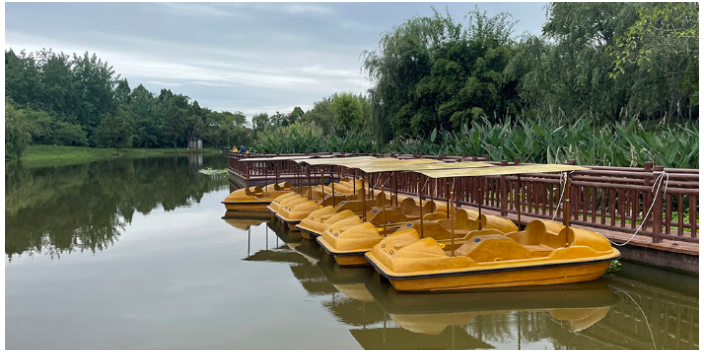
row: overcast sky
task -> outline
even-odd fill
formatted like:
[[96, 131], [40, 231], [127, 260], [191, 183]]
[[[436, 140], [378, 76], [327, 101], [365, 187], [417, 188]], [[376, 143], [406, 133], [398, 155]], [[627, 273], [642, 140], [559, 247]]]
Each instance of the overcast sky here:
[[516, 35], [526, 32], [538, 34], [545, 19], [544, 3], [237, 3], [6, 3], [6, 26], [5, 49], [35, 51], [46, 47], [67, 53], [89, 51], [108, 61], [118, 73], [127, 78], [132, 89], [140, 83], [156, 94], [164, 87], [183, 94], [214, 110], [241, 111], [249, 117], [259, 112], [290, 112], [295, 105], [308, 110], [314, 102], [337, 91], [365, 92], [371, 84], [360, 71], [362, 50], [376, 50], [381, 33], [415, 15], [432, 14], [431, 5], [442, 11], [446, 6], [455, 20], [465, 22], [464, 17], [476, 4], [491, 15], [507, 10], [517, 21]]

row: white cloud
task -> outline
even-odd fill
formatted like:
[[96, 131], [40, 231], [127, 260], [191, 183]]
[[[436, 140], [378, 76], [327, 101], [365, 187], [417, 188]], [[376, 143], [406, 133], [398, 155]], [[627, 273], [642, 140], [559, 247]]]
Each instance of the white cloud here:
[[183, 84], [179, 83], [168, 82], [156, 81], [146, 81], [145, 83], [153, 84], [157, 85], [166, 86], [174, 86], [178, 87], [179, 86], [183, 86]]
[[164, 8], [171, 12], [179, 15], [192, 16], [219, 17], [227, 17], [236, 16], [239, 14], [228, 11], [222, 7], [210, 5], [202, 3], [192, 3], [178, 2], [170, 3], [164, 2], [162, 3], [157, 3], [157, 6]]

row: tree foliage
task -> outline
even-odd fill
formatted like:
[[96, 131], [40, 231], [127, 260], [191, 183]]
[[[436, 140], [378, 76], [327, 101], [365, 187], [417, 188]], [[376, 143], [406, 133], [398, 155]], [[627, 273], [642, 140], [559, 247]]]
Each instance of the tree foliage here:
[[391, 31], [382, 35], [378, 51], [364, 53], [364, 69], [376, 84], [371, 91], [374, 108], [374, 126], [386, 126], [382, 139], [387, 140], [393, 137], [393, 131], [402, 135], [423, 136], [435, 128], [446, 129], [456, 128], [486, 114], [511, 114], [517, 111], [519, 102], [515, 93], [515, 83], [505, 78], [503, 71], [516, 50], [511, 38], [514, 22], [506, 12], [492, 17], [477, 9], [467, 15], [467, 23], [456, 23], [449, 14], [443, 15], [436, 11], [432, 17], [415, 17], [405, 21]]
[[[216, 112], [203, 107], [186, 96], [164, 89], [156, 96], [141, 85], [131, 90], [128, 80], [117, 75], [108, 63], [89, 53], [68, 55], [47, 50], [42, 50], [36, 53], [16, 52], [11, 49], [5, 51], [5, 79], [6, 97], [12, 100], [12, 106], [8, 108], [6, 100], [6, 124], [8, 137], [15, 142], [5, 145], [9, 155], [20, 155], [24, 142], [42, 144], [153, 148], [186, 146], [190, 139], [202, 139], [213, 146], [231, 148], [230, 142], [236, 140], [242, 144], [251, 142], [251, 134], [246, 127], [246, 117], [238, 112]], [[27, 132], [31, 138], [26, 140]]]

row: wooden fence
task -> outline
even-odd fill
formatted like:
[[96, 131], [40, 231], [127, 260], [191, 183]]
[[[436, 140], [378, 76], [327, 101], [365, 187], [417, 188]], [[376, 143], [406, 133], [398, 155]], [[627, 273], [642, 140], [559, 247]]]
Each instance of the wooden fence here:
[[[699, 200], [699, 169], [664, 169], [647, 162], [643, 168], [588, 166], [589, 170], [574, 171], [570, 184], [570, 223], [613, 231], [634, 232], [641, 224], [640, 235], [650, 236], [655, 244], [664, 239], [698, 243], [698, 223], [697, 219]], [[560, 174], [528, 174], [520, 176], [469, 177], [457, 179], [454, 186], [456, 205], [476, 206], [481, 202], [483, 209], [495, 210], [504, 216], [516, 213], [520, 205], [522, 215], [562, 221], [564, 213], [564, 201], [558, 206], [563, 190]], [[230, 171], [247, 180], [261, 180], [279, 178], [294, 178], [298, 175], [308, 175], [301, 172], [297, 163], [288, 160], [273, 162], [247, 162], [241, 155], [230, 154]], [[404, 194], [418, 194], [419, 184], [423, 191], [424, 198], [445, 201], [451, 179], [427, 179], [415, 173], [398, 172], [388, 178], [386, 189], [395, 189]], [[360, 172], [341, 167], [335, 168], [320, 166], [311, 168], [311, 178], [316, 182], [333, 171], [335, 176], [360, 176]], [[480, 157], [441, 157], [425, 155], [404, 155], [376, 154], [376, 156], [392, 156], [400, 158], [433, 158], [454, 161], [488, 160], [488, 156]], [[372, 174], [368, 179], [372, 186], [379, 188], [380, 174]], [[520, 159], [512, 162], [490, 162], [499, 165], [520, 165]], [[666, 175], [660, 184], [658, 178], [664, 171]], [[478, 191], [479, 182], [483, 182], [481, 196]], [[648, 218], [644, 217], [652, 203], [652, 209]]]

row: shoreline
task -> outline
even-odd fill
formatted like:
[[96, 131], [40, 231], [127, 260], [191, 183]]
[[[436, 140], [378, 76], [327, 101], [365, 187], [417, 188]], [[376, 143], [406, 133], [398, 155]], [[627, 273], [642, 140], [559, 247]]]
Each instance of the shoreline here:
[[132, 148], [120, 149], [118, 154], [114, 148], [101, 148], [66, 146], [40, 145], [29, 145], [25, 151], [24, 155], [20, 158], [6, 158], [4, 163], [13, 162], [18, 162], [27, 167], [56, 166], [78, 164], [82, 163], [106, 160], [111, 160], [123, 158], [142, 158], [172, 156], [185, 156], [194, 154], [207, 155], [213, 155], [218, 154], [219, 150], [208, 148], [203, 149], [197, 152], [186, 148]]

